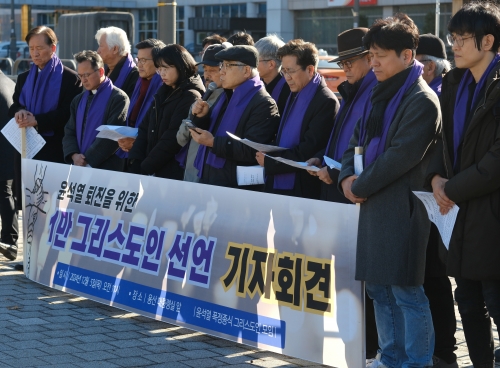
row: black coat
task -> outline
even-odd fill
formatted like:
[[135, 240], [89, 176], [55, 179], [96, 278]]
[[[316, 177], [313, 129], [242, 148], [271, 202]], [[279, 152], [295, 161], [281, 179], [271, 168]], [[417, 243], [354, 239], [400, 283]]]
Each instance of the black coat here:
[[[77, 137], [76, 114], [77, 116], [78, 106], [85, 92], [74, 98], [71, 104], [71, 116], [65, 128], [65, 135], [63, 139], [63, 146], [65, 162], [69, 164], [73, 164], [72, 155], [76, 153], [80, 153], [84, 154], [86, 162], [93, 168], [116, 171], [124, 171], [124, 160], [115, 154], [118, 149], [118, 143], [112, 140], [103, 138], [96, 138], [89, 148], [84, 152], [80, 152]], [[126, 125], [126, 121], [129, 104], [129, 99], [123, 91], [114, 87], [105, 109], [103, 120], [100, 125], [117, 125], [119, 126]]]
[[[130, 99], [134, 90], [137, 81], [139, 77], [139, 73], [137, 67], [134, 67], [130, 72], [126, 78], [122, 86], [118, 87], [125, 92]], [[118, 63], [110, 74], [108, 76], [109, 68], [105, 65], [105, 70], [106, 74], [113, 84], [118, 78], [121, 70], [125, 62], [126, 58], [127, 57], [123, 57]]]
[[[282, 116], [289, 96], [291, 92], [288, 83], [285, 82], [276, 102], [279, 112], [280, 116]], [[274, 89], [277, 85], [281, 78], [285, 78], [280, 74], [278, 74], [270, 83], [266, 85], [266, 91], [271, 95]]]
[[183, 119], [187, 118], [191, 105], [203, 94], [205, 90], [200, 77], [196, 75], [183, 82], [175, 90], [168, 86], [163, 85], [158, 89], [151, 107], [139, 126], [138, 136], [129, 154], [129, 160], [130, 164], [129, 171], [149, 175], [154, 174], [158, 177], [182, 180], [184, 171], [174, 157], [182, 148], [177, 142], [176, 134]]
[[[4, 128], [4, 127], [11, 119], [8, 114], [9, 108], [13, 102], [12, 96], [14, 95], [15, 84], [11, 79], [4, 75], [2, 71], [0, 71], [0, 130]], [[13, 161], [15, 152], [16, 152], [12, 145], [7, 141], [3, 134], [0, 134], [0, 181], [10, 180], [14, 178], [14, 168]]]
[[[210, 151], [217, 156], [226, 159], [225, 166], [219, 170], [205, 163], [203, 169], [203, 174], [200, 182], [202, 183], [220, 186], [238, 188], [237, 179], [237, 166], [253, 166], [257, 164], [255, 157], [256, 151], [248, 146], [236, 141], [225, 134], [214, 138], [214, 144]], [[276, 133], [279, 122], [279, 115], [277, 106], [275, 102], [270, 96], [265, 89], [261, 89], [252, 98], [244, 110], [234, 134], [241, 138], [245, 138], [258, 143], [270, 144], [273, 138]], [[192, 121], [199, 127], [205, 129], [209, 129], [210, 125], [210, 116], [215, 103], [208, 114], [204, 117], [200, 119], [196, 118]], [[252, 186], [243, 188], [255, 190], [259, 188], [251, 188], [257, 186]], [[232, 91], [225, 91], [229, 99]], [[217, 133], [218, 124], [216, 124], [213, 134]], [[207, 154], [211, 149], [207, 149]], [[219, 116], [219, 123], [221, 119]]]
[[[335, 95], [327, 86], [323, 78], [314, 96], [305, 113], [301, 129], [299, 144], [291, 149], [271, 154], [295, 161], [303, 162], [313, 157], [316, 153], [327, 145], [334, 124], [334, 120], [339, 108], [339, 103]], [[296, 169], [288, 165], [279, 162], [268, 157], [265, 157], [264, 165], [266, 177], [265, 192], [307, 198], [320, 199], [321, 182], [318, 178], [309, 174], [306, 170]], [[296, 172], [294, 188], [290, 190], [284, 190], [274, 189], [274, 175], [288, 173]], [[275, 143], [278, 142], [280, 137], [276, 137]]]
[[447, 261], [447, 272], [449, 276], [478, 280], [500, 280], [500, 159], [500, 102], [500, 62], [489, 75], [486, 84], [485, 96], [479, 101], [464, 135], [458, 173], [453, 173], [453, 112], [458, 87], [464, 70], [453, 69], [443, 78], [441, 101], [443, 117], [443, 131], [439, 158], [430, 169], [429, 179], [436, 173], [450, 180], [445, 184], [445, 194], [460, 207], [450, 243]]
[[[44, 137], [46, 143], [42, 149], [35, 155], [34, 159], [60, 163], [64, 163], [62, 147], [62, 141], [64, 134], [64, 128], [70, 116], [70, 105], [73, 98], [82, 92], [82, 88], [76, 72], [64, 66], [58, 105], [57, 109], [47, 113], [34, 115], [38, 124], [37, 128], [39, 133], [49, 131], [53, 131], [54, 135], [50, 137]], [[19, 75], [17, 81], [15, 91], [13, 97], [14, 102], [9, 110], [9, 118], [14, 117], [15, 113], [24, 108], [26, 108], [20, 104], [19, 100], [22, 89], [27, 79], [29, 71]]]

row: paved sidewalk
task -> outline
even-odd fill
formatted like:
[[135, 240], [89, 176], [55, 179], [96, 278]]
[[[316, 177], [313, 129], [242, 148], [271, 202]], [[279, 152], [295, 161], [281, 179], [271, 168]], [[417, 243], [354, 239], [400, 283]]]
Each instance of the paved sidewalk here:
[[[187, 367], [290, 367], [326, 367], [310, 362], [253, 348], [169, 324], [157, 321], [98, 303], [37, 284], [27, 279], [23, 273], [14, 270], [15, 262], [8, 262], [0, 255], [0, 367], [49, 367], [54, 368], [73, 367], [166, 367], [170, 368]], [[459, 367], [472, 367], [457, 312], [457, 332]], [[22, 246], [18, 260], [22, 259]], [[498, 336], [495, 331], [496, 342], [498, 346]]]

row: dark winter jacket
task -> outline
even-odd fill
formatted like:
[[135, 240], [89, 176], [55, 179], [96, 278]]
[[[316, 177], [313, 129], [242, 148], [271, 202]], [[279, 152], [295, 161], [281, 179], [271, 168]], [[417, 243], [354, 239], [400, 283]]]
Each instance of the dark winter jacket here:
[[152, 105], [139, 127], [138, 136], [129, 154], [129, 171], [149, 175], [154, 174], [158, 177], [182, 180], [184, 171], [179, 164], [175, 157], [182, 147], [177, 143], [176, 135], [183, 120], [187, 117], [192, 104], [201, 97], [205, 90], [200, 77], [196, 75], [182, 82], [176, 89], [163, 84], [156, 94]]

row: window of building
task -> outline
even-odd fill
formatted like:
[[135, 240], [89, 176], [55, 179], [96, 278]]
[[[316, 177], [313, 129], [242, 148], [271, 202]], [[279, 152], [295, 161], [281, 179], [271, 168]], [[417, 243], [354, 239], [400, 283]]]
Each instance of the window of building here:
[[[157, 38], [157, 8], [152, 8], [148, 9], [139, 9], [139, 41], [142, 41], [148, 38]], [[184, 45], [184, 34], [185, 30], [184, 13], [184, 6], [176, 6], [176, 42], [181, 45]]]
[[54, 30], [55, 28], [55, 13], [38, 13], [37, 16], [37, 25], [44, 25]]
[[[405, 13], [412, 19], [419, 29], [420, 34], [430, 33], [435, 34], [435, 4], [421, 4], [420, 5], [394, 6], [393, 9], [394, 13], [399, 12]], [[440, 26], [439, 37], [444, 40], [447, 33], [448, 32], [446, 27], [452, 15], [452, 3], [440, 3]]]
[[247, 12], [246, 9], [246, 4], [234, 4], [230, 5], [217, 5], [199, 6], [195, 7], [195, 16], [197, 17], [212, 18], [210, 17], [219, 18], [231, 18], [246, 17]]
[[[296, 18], [295, 37], [300, 38], [315, 43], [316, 47], [324, 49], [330, 54], [334, 55], [338, 53], [337, 44], [337, 35], [344, 31], [353, 28], [353, 18], [351, 8], [345, 7], [336, 8], [296, 11]], [[362, 27], [368, 27], [377, 19], [382, 17], [382, 7], [362, 7], [360, 10], [360, 18], [359, 25]]]
[[265, 3], [259, 3], [258, 6], [258, 12], [257, 16], [260, 18], [266, 18], [267, 14], [267, 4]]

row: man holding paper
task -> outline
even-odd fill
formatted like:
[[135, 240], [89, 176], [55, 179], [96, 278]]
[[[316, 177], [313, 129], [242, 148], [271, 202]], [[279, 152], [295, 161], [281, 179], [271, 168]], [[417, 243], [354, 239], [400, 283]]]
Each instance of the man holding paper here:
[[500, 72], [500, 8], [493, 3], [467, 3], [453, 16], [448, 25], [448, 41], [454, 51], [456, 68], [451, 70], [443, 79], [441, 101], [443, 116], [442, 149], [438, 150], [438, 159], [430, 169], [428, 179], [431, 183], [435, 199], [442, 213], [447, 213], [456, 203], [459, 209], [450, 242], [447, 260], [447, 275], [455, 277], [456, 283], [455, 297], [462, 320], [464, 332], [472, 363], [476, 367], [494, 367], [494, 340], [490, 318], [500, 328], [500, 131], [499, 127], [500, 113], [500, 86], [498, 76]]
[[[433, 367], [432, 357], [434, 348], [434, 330], [428, 301], [423, 289], [426, 251], [430, 228], [430, 222], [423, 204], [412, 194], [412, 190], [422, 190], [427, 166], [430, 159], [429, 152], [441, 123], [441, 119], [438, 98], [421, 77], [423, 65], [414, 59], [419, 37], [418, 28], [408, 16], [400, 13], [386, 19], [376, 21], [362, 40], [369, 51], [372, 68], [378, 82], [373, 89], [342, 160], [342, 169], [339, 176], [339, 185], [345, 196], [354, 203], [361, 203], [356, 256], [356, 279], [364, 281], [368, 295], [374, 302], [380, 350], [372, 367]], [[364, 171], [357, 176], [354, 169], [355, 147], [363, 147]]]
[[340, 170], [329, 167], [327, 162], [324, 162], [324, 155], [336, 161], [341, 164], [343, 154], [347, 148], [357, 122], [361, 116], [363, 107], [377, 81], [374, 74], [371, 70], [369, 55], [363, 44], [363, 37], [368, 33], [368, 28], [356, 28], [345, 31], [338, 35], [339, 56], [329, 62], [336, 62], [344, 70], [347, 80], [338, 86], [338, 90], [342, 97], [340, 108], [335, 120], [335, 124], [326, 147], [317, 153], [314, 158], [309, 159], [307, 163], [312, 166], [322, 167], [319, 172], [310, 171], [310, 175], [317, 176], [321, 181], [321, 199], [341, 203], [351, 203], [338, 190], [336, 186]]
[[[159, 88], [163, 83], [160, 75], [156, 73], [156, 69], [153, 58], [165, 45], [162, 41], [154, 39], [147, 39], [140, 42], [135, 46], [138, 50], [137, 59], [139, 75], [138, 79], [131, 97], [127, 118], [127, 125], [130, 127], [138, 128], [144, 117], [151, 106], [154, 96]], [[116, 153], [123, 158], [129, 157], [126, 153], [132, 148], [135, 138], [122, 138], [117, 141], [121, 149]]]
[[198, 127], [191, 130], [192, 138], [200, 144], [194, 164], [198, 171], [201, 183], [228, 187], [238, 187], [237, 174], [237, 167], [251, 166], [255, 164], [255, 150], [229, 137], [226, 132], [233, 133], [238, 137], [245, 138], [258, 143], [270, 143], [276, 131], [279, 120], [278, 109], [275, 102], [266, 91], [263, 83], [260, 79], [257, 71], [258, 53], [254, 46], [239, 45], [231, 47], [219, 52], [214, 56], [222, 61], [221, 66], [221, 75], [222, 85], [225, 90], [218, 99], [217, 103], [210, 108], [207, 102], [200, 99], [195, 102], [192, 108], [192, 112], [195, 117], [192, 122]]
[[95, 51], [81, 51], [74, 56], [78, 64], [78, 72], [86, 91], [75, 97], [71, 104], [71, 116], [65, 128], [65, 135], [63, 139], [63, 147], [65, 162], [71, 164], [116, 171], [124, 171], [124, 160], [115, 154], [118, 149], [118, 143], [110, 139], [96, 138], [98, 131], [95, 129], [102, 125], [125, 125], [129, 103], [127, 95], [112, 84], [111, 80], [104, 75], [104, 65], [100, 56]]
[[[322, 76], [317, 73], [318, 58], [318, 51], [314, 44], [297, 39], [290, 41], [278, 50], [277, 56], [282, 61], [282, 71], [291, 93], [287, 101], [276, 138], [276, 145], [289, 149], [272, 154], [291, 160], [302, 162], [310, 158], [318, 151], [326, 146], [339, 106], [339, 102], [333, 93], [327, 86]], [[311, 176], [305, 171], [277, 161], [261, 152], [257, 152], [256, 159], [259, 164], [264, 167], [266, 177], [265, 192], [307, 198], [320, 199], [320, 182]]]

